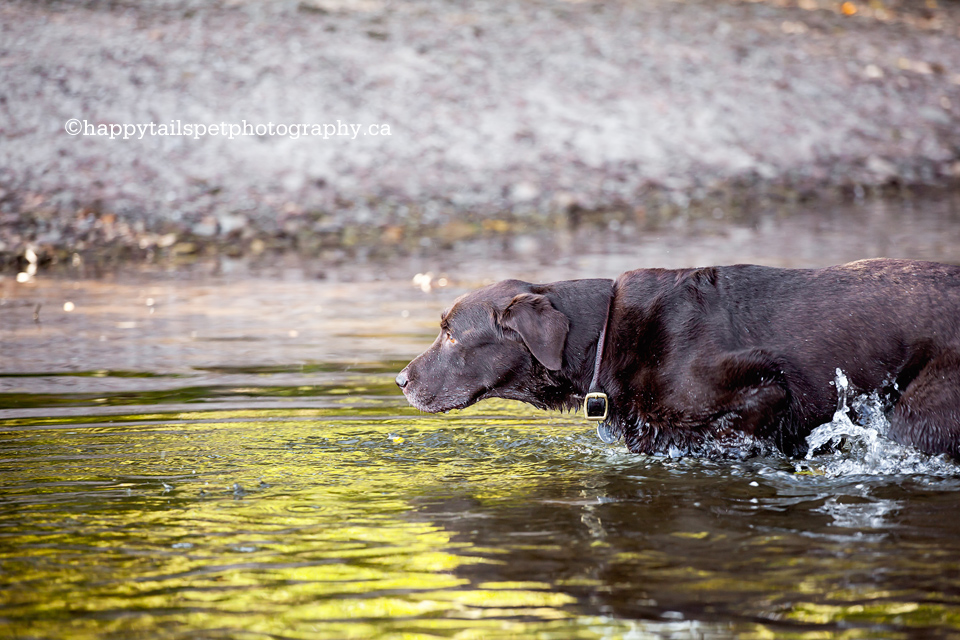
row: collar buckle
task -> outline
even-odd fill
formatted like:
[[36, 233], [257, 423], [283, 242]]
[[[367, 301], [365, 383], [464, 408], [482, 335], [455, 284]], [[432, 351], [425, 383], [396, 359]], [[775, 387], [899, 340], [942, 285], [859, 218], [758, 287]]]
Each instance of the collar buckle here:
[[607, 418], [609, 405], [607, 395], [602, 392], [592, 392], [585, 395], [583, 404], [585, 419], [592, 420], [603, 421]]

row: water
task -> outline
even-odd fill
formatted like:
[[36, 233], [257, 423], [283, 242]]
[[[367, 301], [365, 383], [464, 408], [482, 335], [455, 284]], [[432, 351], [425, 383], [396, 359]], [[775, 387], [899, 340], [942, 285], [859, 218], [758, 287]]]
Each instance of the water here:
[[[209, 276], [182, 282], [157, 274], [92, 280], [43, 277], [25, 286], [0, 279], [0, 637], [93, 639], [556, 638], [944, 638], [960, 636], [960, 472], [951, 461], [922, 455], [888, 441], [876, 398], [845, 396], [833, 421], [810, 436], [817, 453], [804, 461], [772, 457], [727, 461], [639, 457], [597, 439], [594, 426], [571, 415], [541, 412], [519, 404], [495, 400], [444, 416], [423, 415], [408, 407], [391, 380], [401, 365], [432, 341], [440, 311], [455, 295], [490, 278], [524, 274], [531, 278], [613, 275], [631, 256], [595, 253], [531, 266], [523, 256], [482, 269], [402, 263], [385, 276], [371, 271], [347, 283], [334, 272], [321, 282], [279, 267], [271, 273]], [[428, 266], [434, 271], [430, 292], [410, 280]], [[640, 247], [641, 262], [677, 243], [667, 237], [658, 249]], [[720, 241], [703, 262], [720, 262], [727, 245]], [[684, 251], [712, 246], [701, 237]], [[840, 261], [825, 248], [822, 262]]]
[[[929, 474], [953, 476], [960, 473], [960, 467], [946, 455], [930, 456], [910, 446], [902, 446], [888, 438], [890, 423], [885, 415], [882, 401], [876, 391], [856, 396], [850, 391], [848, 377], [838, 368], [834, 384], [840, 389], [838, 407], [831, 422], [816, 428], [807, 438], [809, 449], [806, 459], [815, 461], [817, 470], [827, 476]], [[805, 464], [799, 463], [796, 468], [803, 471]]]
[[3, 569], [2, 620], [5, 637], [131, 638], [556, 637], [717, 637], [787, 635], [811, 638], [842, 631], [846, 637], [907, 637], [922, 630], [955, 630], [960, 622], [956, 476], [829, 477], [796, 471], [783, 459], [759, 459], [744, 463], [651, 459], [603, 444], [576, 417], [536, 414], [510, 402], [492, 402], [450, 418], [418, 416], [396, 399], [364, 408], [207, 410], [75, 418], [6, 420], [3, 425], [0, 559]]

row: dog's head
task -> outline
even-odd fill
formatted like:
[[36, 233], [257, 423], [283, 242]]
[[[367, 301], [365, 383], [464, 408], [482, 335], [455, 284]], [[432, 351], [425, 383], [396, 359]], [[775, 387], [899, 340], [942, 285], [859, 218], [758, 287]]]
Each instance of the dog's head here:
[[416, 358], [401, 371], [396, 380], [409, 402], [422, 411], [437, 412], [466, 407], [484, 398], [499, 397], [525, 401], [540, 407], [555, 406], [558, 380], [565, 363], [564, 353], [570, 326], [569, 317], [555, 306], [556, 294], [542, 287], [515, 280], [506, 280], [462, 296], [441, 316], [441, 332], [428, 350]]

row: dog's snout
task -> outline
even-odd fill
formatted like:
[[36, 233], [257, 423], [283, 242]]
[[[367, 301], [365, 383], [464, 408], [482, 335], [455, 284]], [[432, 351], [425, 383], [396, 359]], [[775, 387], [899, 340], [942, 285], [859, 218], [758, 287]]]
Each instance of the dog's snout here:
[[409, 380], [405, 369], [397, 375], [395, 380], [397, 385], [402, 389], [407, 385]]

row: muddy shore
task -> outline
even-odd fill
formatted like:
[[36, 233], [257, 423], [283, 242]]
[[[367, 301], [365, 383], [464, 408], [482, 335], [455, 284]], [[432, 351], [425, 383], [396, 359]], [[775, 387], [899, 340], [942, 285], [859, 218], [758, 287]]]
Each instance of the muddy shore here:
[[[467, 240], [575, 230], [583, 224], [640, 230], [749, 219], [815, 203], [824, 210], [845, 202], [956, 193], [960, 173], [960, 5], [930, 2], [829, 2], [825, 0], [576, 2], [519, 0], [498, 3], [360, 0], [115, 2], [7, 2], [0, 11], [0, 264], [5, 273], [57, 265], [191, 262], [217, 255], [239, 259], [289, 252], [334, 264], [453, 247]], [[184, 135], [189, 124], [206, 126], [206, 135]]]

